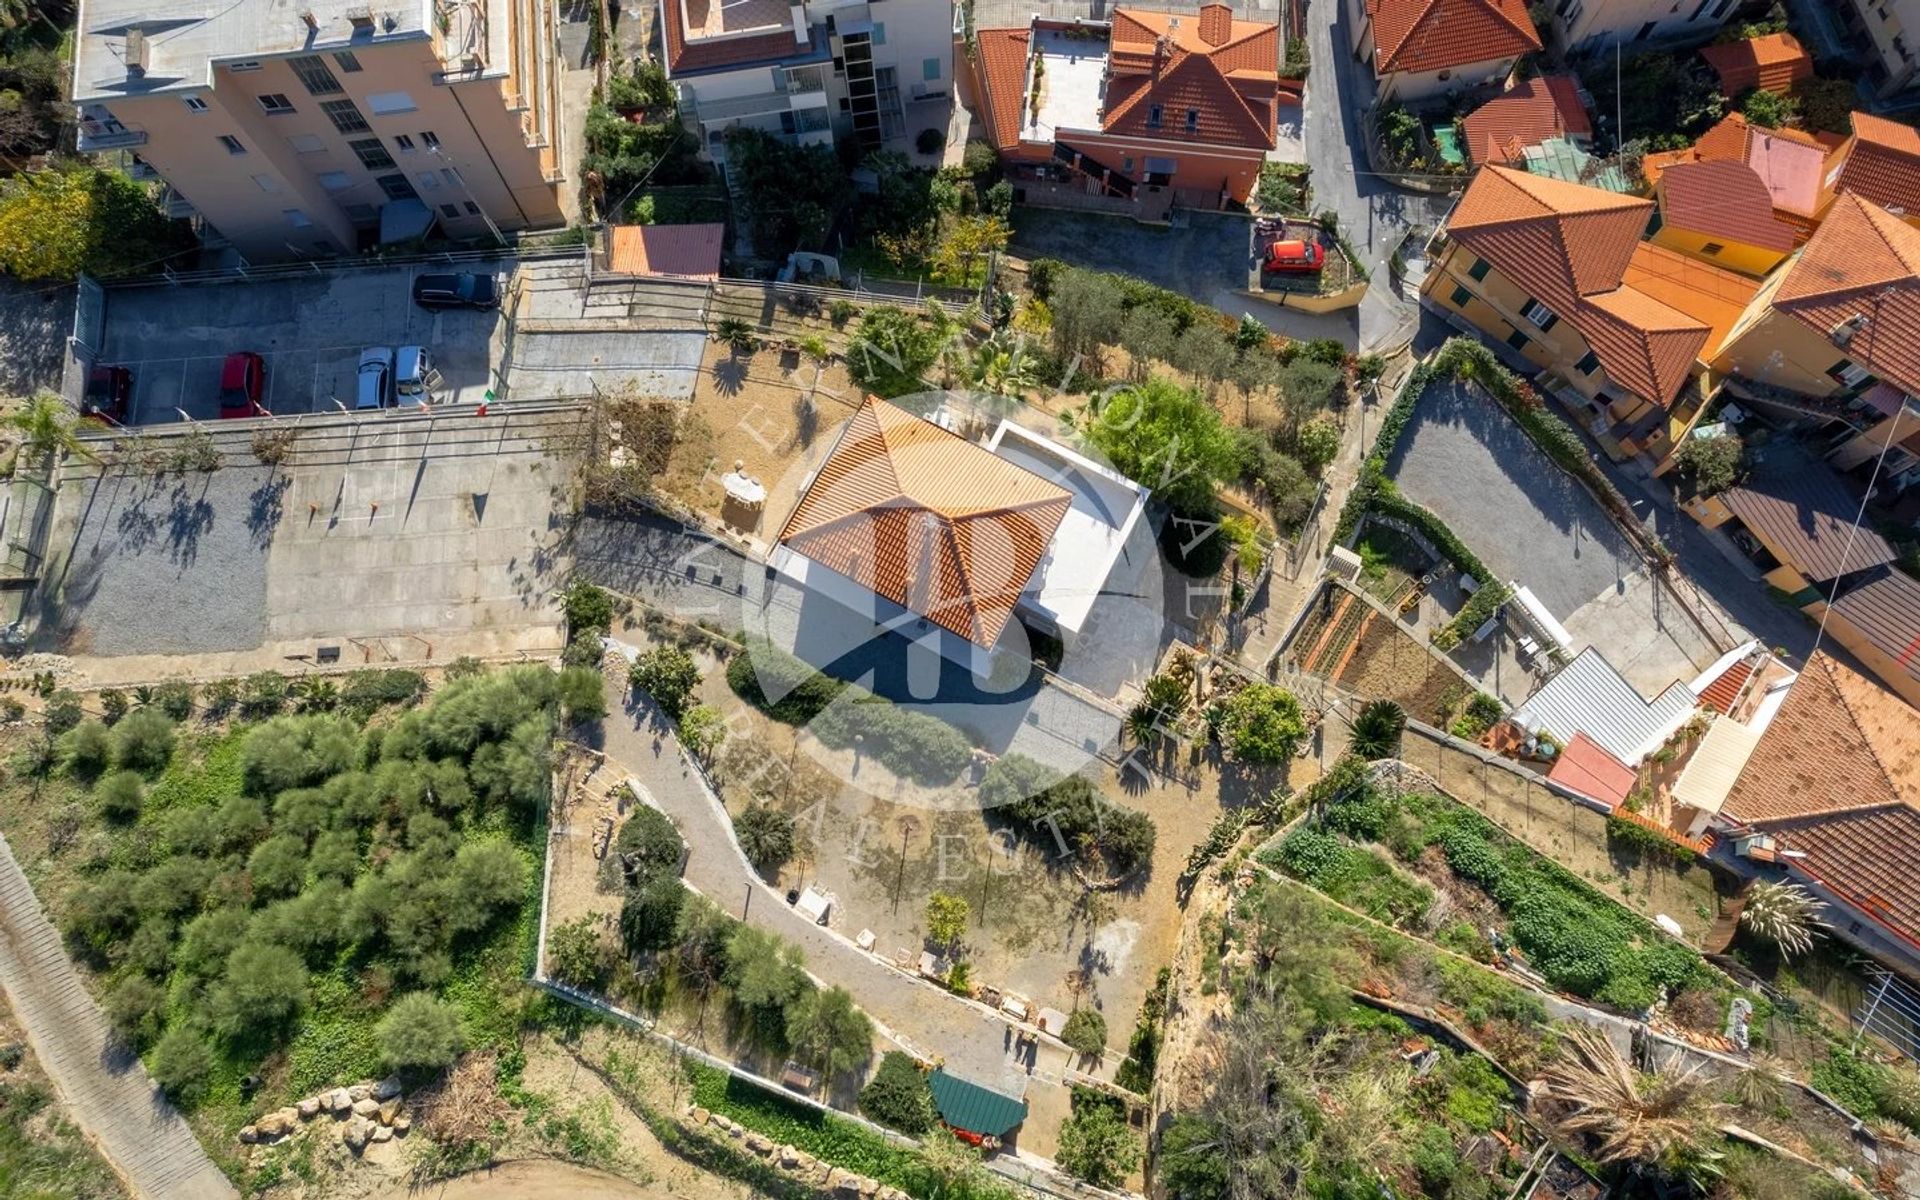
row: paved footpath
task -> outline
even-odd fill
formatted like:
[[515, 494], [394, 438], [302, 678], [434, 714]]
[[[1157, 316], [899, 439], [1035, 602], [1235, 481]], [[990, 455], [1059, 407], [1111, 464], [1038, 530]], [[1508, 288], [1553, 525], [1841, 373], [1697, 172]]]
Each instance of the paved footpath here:
[[136, 1055], [114, 1044], [106, 1018], [89, 994], [6, 841], [0, 837], [0, 979], [32, 1047], [78, 1126], [88, 1134], [134, 1196], [146, 1200], [237, 1200], [237, 1192], [200, 1145], [191, 1130], [151, 1080]]

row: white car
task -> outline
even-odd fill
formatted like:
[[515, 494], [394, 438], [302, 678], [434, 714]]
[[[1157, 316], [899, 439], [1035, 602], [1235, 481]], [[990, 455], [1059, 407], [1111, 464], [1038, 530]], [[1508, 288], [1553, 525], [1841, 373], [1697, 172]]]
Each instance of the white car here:
[[355, 410], [379, 409], [390, 404], [395, 361], [394, 350], [389, 347], [371, 347], [364, 349], [358, 361]]

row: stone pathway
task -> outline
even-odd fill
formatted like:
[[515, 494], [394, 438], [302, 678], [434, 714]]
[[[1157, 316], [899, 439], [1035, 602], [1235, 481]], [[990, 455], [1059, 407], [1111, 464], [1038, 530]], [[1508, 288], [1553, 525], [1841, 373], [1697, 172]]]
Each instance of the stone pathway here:
[[219, 1200], [239, 1196], [196, 1139], [187, 1124], [161, 1094], [136, 1056], [115, 1044], [103, 1013], [87, 991], [5, 839], [0, 837], [0, 979], [36, 1053], [75, 1121], [89, 1136], [135, 1197], [151, 1200]]

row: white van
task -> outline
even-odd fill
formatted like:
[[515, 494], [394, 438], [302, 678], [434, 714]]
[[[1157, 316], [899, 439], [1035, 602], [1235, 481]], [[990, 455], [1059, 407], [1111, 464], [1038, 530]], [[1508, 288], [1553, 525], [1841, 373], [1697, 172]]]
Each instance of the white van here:
[[441, 378], [428, 351], [423, 346], [401, 346], [396, 353], [394, 379], [396, 402], [401, 407], [422, 406], [437, 400], [441, 390]]

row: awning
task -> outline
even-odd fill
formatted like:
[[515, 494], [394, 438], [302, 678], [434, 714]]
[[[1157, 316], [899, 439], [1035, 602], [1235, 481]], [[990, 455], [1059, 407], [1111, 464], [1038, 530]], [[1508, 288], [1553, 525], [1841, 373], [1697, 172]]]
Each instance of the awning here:
[[386, 244], [407, 241], [424, 236], [431, 228], [435, 220], [433, 212], [420, 200], [412, 198], [389, 201], [380, 211], [380, 242]]
[[1687, 762], [1671, 793], [1672, 802], [1709, 814], [1719, 813], [1727, 796], [1759, 743], [1760, 731], [1725, 717], [1715, 720]]
[[941, 1119], [951, 1127], [987, 1136], [1001, 1137], [1024, 1121], [1028, 1109], [1025, 1101], [953, 1076], [941, 1068], [934, 1071], [928, 1080]]

